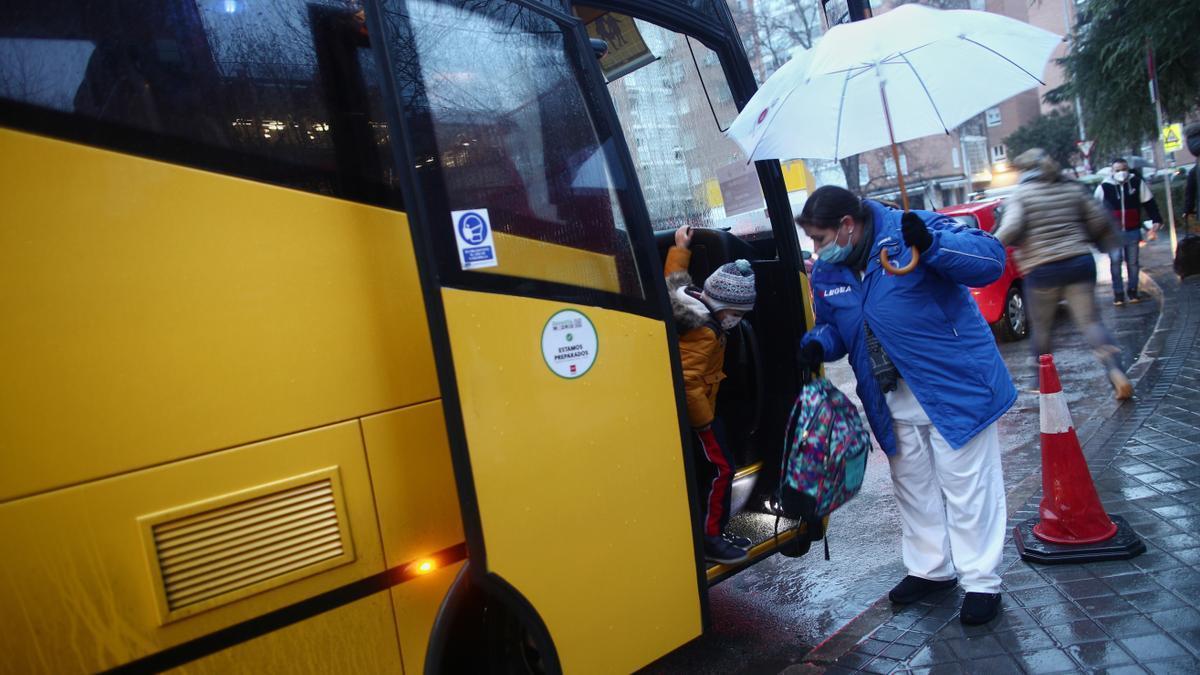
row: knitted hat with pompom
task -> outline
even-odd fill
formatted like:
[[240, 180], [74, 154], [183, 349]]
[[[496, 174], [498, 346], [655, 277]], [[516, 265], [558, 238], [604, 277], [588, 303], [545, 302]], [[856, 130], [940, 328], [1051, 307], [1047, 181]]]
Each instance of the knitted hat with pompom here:
[[743, 311], [752, 311], [756, 299], [755, 276], [751, 265], [746, 259], [739, 259], [733, 262], [723, 265], [710, 275], [704, 283], [702, 296], [713, 311], [727, 308]]

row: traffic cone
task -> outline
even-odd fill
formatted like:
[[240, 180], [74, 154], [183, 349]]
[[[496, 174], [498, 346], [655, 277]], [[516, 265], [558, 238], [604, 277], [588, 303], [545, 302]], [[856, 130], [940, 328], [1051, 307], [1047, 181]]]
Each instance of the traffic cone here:
[[1043, 496], [1039, 508], [1039, 518], [1026, 520], [1015, 528], [1014, 538], [1023, 559], [1042, 563], [1081, 562], [1131, 558], [1145, 551], [1145, 545], [1121, 517], [1109, 517], [1099, 499], [1075, 431], [1052, 356], [1040, 356], [1040, 417], [1043, 475]]

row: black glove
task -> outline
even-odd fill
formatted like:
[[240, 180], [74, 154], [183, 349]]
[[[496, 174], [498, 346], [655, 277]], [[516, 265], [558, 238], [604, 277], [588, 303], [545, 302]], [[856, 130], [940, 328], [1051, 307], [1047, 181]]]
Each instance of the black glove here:
[[913, 247], [923, 253], [932, 245], [933, 239], [924, 222], [917, 214], [910, 211], [904, 213], [901, 220], [903, 239], [906, 245]]
[[820, 342], [813, 340], [797, 349], [796, 358], [798, 363], [803, 367], [815, 371], [823, 364], [824, 351]]

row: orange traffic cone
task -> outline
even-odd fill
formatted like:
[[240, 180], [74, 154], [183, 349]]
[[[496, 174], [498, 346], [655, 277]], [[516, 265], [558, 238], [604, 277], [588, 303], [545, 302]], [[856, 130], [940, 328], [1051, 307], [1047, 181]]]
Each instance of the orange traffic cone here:
[[1145, 551], [1145, 545], [1120, 517], [1109, 517], [1100, 502], [1078, 440], [1051, 354], [1040, 356], [1040, 418], [1043, 472], [1043, 495], [1039, 508], [1040, 519], [1029, 519], [1015, 528], [1014, 537], [1023, 559], [1044, 563], [1093, 561], [1131, 558]]

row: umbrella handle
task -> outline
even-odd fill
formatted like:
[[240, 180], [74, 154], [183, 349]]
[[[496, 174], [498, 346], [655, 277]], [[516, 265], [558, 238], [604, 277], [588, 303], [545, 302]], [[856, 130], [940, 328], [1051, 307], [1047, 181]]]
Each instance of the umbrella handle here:
[[916, 267], [919, 261], [919, 251], [914, 247], [910, 249], [912, 256], [910, 262], [902, 267], [895, 266], [890, 261], [888, 252], [886, 248], [882, 248], [880, 252], [880, 261], [881, 265], [886, 272], [895, 275], [905, 275], [913, 271]]

